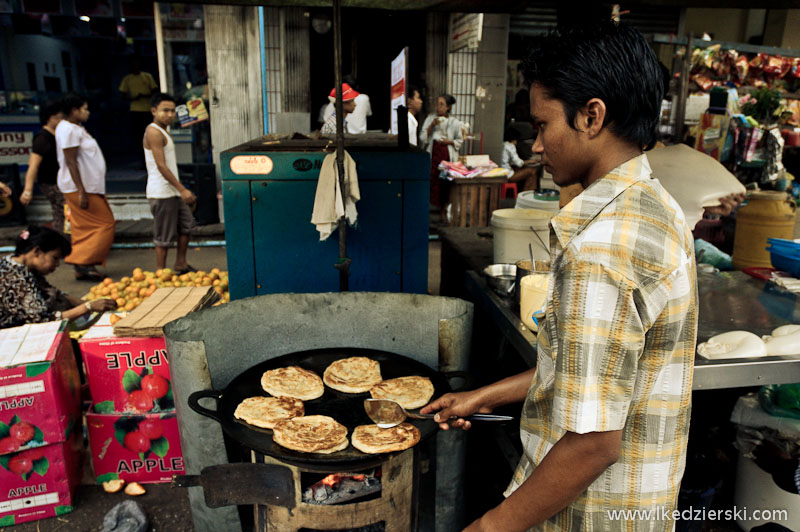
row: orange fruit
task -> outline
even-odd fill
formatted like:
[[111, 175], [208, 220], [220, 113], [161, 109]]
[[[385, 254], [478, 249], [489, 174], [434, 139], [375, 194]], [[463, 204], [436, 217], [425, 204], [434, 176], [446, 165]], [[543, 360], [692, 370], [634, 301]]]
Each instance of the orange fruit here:
[[219, 269], [215, 267], [215, 268], [210, 269], [211, 273], [217, 274], [219, 274], [221, 273]]
[[138, 291], [138, 295], [141, 297], [145, 297], [147, 290], [146, 288], [140, 288]]
[[124, 307], [124, 310], [128, 311], [132, 311], [135, 307], [135, 305], [133, 301], [129, 301]]
[[118, 307], [124, 307], [126, 303], [126, 301], [124, 298], [118, 297], [114, 299]]
[[106, 286], [111, 284], [112, 282], [113, 284], [113, 279], [109, 277], [108, 277], [103, 280], [103, 284], [106, 285]]

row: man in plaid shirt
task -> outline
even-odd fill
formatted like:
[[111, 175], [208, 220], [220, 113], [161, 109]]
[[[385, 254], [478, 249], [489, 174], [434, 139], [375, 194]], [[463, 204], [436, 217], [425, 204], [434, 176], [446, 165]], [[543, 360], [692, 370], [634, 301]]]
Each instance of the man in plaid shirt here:
[[524, 68], [531, 87], [531, 112], [539, 131], [534, 150], [560, 187], [579, 183], [586, 189], [552, 218], [550, 235], [551, 271], [545, 322], [539, 331], [537, 368], [474, 391], [445, 395], [422, 410], [436, 412], [442, 429], [471, 427], [460, 417], [524, 399], [520, 430], [524, 453], [502, 503], [471, 524], [466, 530], [631, 530], [671, 530], [684, 466], [689, 427], [691, 386], [697, 327], [696, 278], [692, 236], [679, 206], [654, 178], [643, 150], [655, 145], [663, 89], [658, 59], [638, 31], [609, 21], [590, 27], [555, 30], [528, 57]]

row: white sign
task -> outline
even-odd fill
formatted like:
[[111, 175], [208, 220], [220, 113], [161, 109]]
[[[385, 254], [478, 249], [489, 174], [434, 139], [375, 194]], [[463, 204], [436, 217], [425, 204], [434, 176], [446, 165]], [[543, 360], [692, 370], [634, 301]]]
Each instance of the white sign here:
[[33, 139], [33, 132], [27, 131], [15, 131], [13, 132], [0, 132], [0, 164], [10, 164], [17, 163], [21, 165], [27, 165], [31, 151]]
[[398, 131], [397, 115], [396, 108], [401, 105], [406, 105], [406, 83], [408, 60], [408, 48], [406, 47], [401, 52], [392, 62], [391, 67], [390, 111], [391, 115], [391, 133], [397, 135]]
[[477, 49], [482, 37], [483, 14], [473, 13], [468, 14], [455, 14], [451, 15], [450, 52], [454, 52], [466, 47], [473, 49]]

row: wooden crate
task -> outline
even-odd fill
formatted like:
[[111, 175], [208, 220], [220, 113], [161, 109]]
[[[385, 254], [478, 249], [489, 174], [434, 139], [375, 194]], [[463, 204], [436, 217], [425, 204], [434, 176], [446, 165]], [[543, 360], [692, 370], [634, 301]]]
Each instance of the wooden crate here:
[[451, 183], [449, 198], [451, 209], [451, 225], [457, 227], [485, 227], [490, 225], [491, 213], [499, 208], [500, 192], [502, 185], [508, 181], [504, 178], [474, 178], [454, 179]]

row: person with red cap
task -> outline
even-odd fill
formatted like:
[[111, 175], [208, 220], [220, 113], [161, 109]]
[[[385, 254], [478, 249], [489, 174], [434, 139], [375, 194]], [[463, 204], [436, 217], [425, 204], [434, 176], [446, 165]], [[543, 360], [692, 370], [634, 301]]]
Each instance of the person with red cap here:
[[[359, 94], [356, 90], [352, 89], [348, 83], [342, 83], [343, 116], [344, 124], [343, 131], [347, 132], [347, 116], [354, 111], [356, 106], [355, 99]], [[336, 135], [336, 114], [334, 109], [334, 113], [327, 118], [321, 129], [321, 134], [326, 135]], [[335, 102], [336, 94], [336, 87], [329, 93], [329, 99]]]

